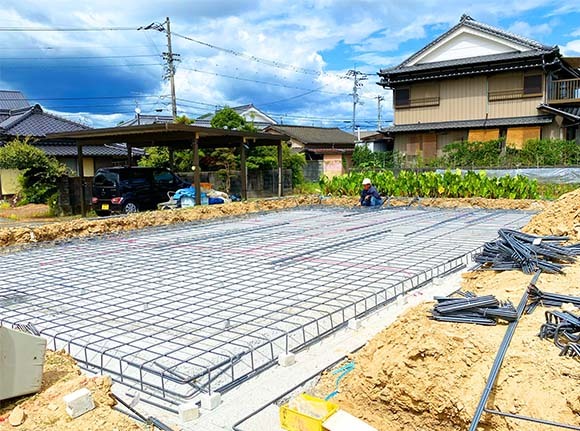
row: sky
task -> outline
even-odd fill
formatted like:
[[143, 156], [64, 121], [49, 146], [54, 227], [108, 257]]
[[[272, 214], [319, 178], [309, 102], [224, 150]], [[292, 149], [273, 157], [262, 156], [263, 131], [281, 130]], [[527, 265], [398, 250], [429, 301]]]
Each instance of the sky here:
[[349, 130], [353, 127], [353, 78], [348, 76], [349, 69], [363, 72], [354, 125], [363, 130], [376, 130], [378, 126], [378, 96], [382, 96], [381, 109], [382, 127], [392, 121], [392, 93], [377, 84], [379, 70], [396, 65], [457, 23], [464, 12], [479, 21], [505, 29], [549, 45], [558, 45], [566, 56], [580, 56], [580, 3], [545, 0], [490, 0], [474, 2], [419, 0], [394, 1], [390, 0], [194, 0], [134, 1], [4, 0], [0, 12], [0, 89], [22, 91], [30, 101], [62, 116], [95, 127], [109, 127], [134, 117], [136, 107], [144, 114], [171, 115], [170, 87], [165, 75], [162, 53], [168, 51], [165, 32], [142, 28], [170, 19], [173, 53], [179, 54], [175, 76], [178, 114], [195, 118], [223, 107], [252, 104], [280, 123], [336, 127]]

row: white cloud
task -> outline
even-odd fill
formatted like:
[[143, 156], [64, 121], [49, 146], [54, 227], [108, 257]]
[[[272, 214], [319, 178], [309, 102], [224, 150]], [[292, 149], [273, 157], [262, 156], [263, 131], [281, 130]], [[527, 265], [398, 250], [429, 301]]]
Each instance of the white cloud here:
[[[174, 52], [181, 54], [181, 63], [177, 63], [176, 88], [180, 109], [192, 116], [213, 110], [215, 105], [255, 103], [259, 107], [263, 102], [265, 111], [304, 117], [333, 118], [335, 124], [349, 119], [352, 111], [352, 81], [344, 79], [344, 73], [353, 65], [371, 75], [361, 90], [363, 104], [356, 107], [361, 119], [372, 119], [377, 117], [376, 94], [386, 95], [383, 114], [392, 113], [389, 93], [376, 84], [378, 70], [401, 62], [434, 33], [441, 33], [457, 23], [462, 12], [468, 13], [476, 19], [495, 25], [501, 20], [516, 20], [510, 28], [518, 33], [541, 38], [549, 33], [549, 23], [531, 27], [521, 15], [547, 4], [556, 4], [554, 0], [494, 0], [466, 5], [463, 1], [409, 0], [404, 2], [365, 0], [298, 0], [291, 2], [284, 0], [196, 0], [195, 4], [176, 0], [150, 2], [102, 0], [98, 2], [20, 0], [0, 10], [0, 20], [4, 26], [23, 27], [94, 27], [139, 26], [162, 21], [169, 15], [173, 31], [211, 44], [295, 67], [321, 72], [319, 76], [294, 72], [282, 66], [276, 67], [175, 37], [173, 41]], [[165, 35], [155, 31], [102, 31], [98, 32], [54, 32], [0, 33], [0, 46], [53, 48], [18, 52], [46, 56], [158, 54], [165, 49]], [[62, 69], [62, 75], [69, 87], [86, 87], [87, 91], [102, 88], [111, 96], [128, 95], [128, 89], [159, 95], [169, 95], [169, 84], [161, 79], [161, 67], [133, 67], [126, 64], [160, 62], [154, 58], [134, 59], [124, 58], [105, 61], [113, 68], [105, 68], [89, 80], [77, 81], [80, 69]], [[121, 116], [131, 116], [135, 100], [129, 97], [118, 101], [117, 112], [110, 115], [97, 115], [84, 108], [80, 115], [90, 115], [95, 124], [115, 125]], [[67, 96], [68, 87], [48, 82], [44, 89], [44, 97]], [[142, 104], [143, 113], [158, 107], [154, 99]], [[169, 113], [166, 99], [162, 99], [163, 113]], [[565, 46], [573, 53], [575, 41]], [[5, 82], [6, 86], [14, 88], [14, 82]]]
[[566, 44], [560, 47], [560, 48], [562, 55], [567, 56], [580, 56], [580, 39], [579, 39], [568, 42], [567, 44]]
[[533, 39], [536, 38], [540, 39], [548, 35], [552, 32], [554, 25], [553, 23], [545, 23], [537, 25], [531, 25], [524, 21], [515, 21], [508, 29], [510, 32]]

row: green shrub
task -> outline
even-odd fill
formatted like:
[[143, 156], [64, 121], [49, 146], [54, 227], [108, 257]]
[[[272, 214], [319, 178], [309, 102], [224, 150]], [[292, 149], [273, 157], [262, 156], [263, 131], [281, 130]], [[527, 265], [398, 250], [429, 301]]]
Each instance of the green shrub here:
[[50, 197], [54, 195], [57, 191], [57, 181], [59, 177], [67, 172], [67, 168], [54, 158], [49, 156], [41, 150], [28, 143], [28, 140], [13, 139], [4, 146], [0, 148], [0, 168], [9, 169], [16, 169], [20, 171], [19, 180], [22, 196], [22, 203], [46, 203]]
[[354, 196], [358, 195], [362, 188], [362, 180], [366, 177], [370, 178], [373, 184], [383, 196], [408, 197], [420, 196], [425, 197], [442, 197], [455, 198], [474, 197], [520, 199], [535, 199], [539, 197], [537, 181], [521, 176], [506, 176], [498, 178], [490, 178], [483, 172], [477, 173], [470, 171], [463, 175], [458, 171], [447, 171], [442, 174], [431, 172], [418, 173], [410, 171], [402, 171], [396, 176], [392, 171], [370, 172], [355, 172], [331, 178], [322, 177], [319, 183], [322, 193], [326, 194]]

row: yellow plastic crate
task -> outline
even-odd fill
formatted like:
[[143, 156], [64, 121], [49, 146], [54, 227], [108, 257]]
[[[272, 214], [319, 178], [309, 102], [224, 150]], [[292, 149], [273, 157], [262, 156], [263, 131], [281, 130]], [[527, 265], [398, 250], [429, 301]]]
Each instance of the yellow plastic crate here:
[[324, 413], [324, 416], [319, 418], [313, 417], [305, 413], [292, 409], [288, 403], [280, 407], [280, 421], [282, 429], [289, 431], [325, 431], [322, 425], [328, 418], [338, 411], [339, 405], [306, 394], [302, 394], [297, 397], [298, 401], [307, 405], [313, 410]]

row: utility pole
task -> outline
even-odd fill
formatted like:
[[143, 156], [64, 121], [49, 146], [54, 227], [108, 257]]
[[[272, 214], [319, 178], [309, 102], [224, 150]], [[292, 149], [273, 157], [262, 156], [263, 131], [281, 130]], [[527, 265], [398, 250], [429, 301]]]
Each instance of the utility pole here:
[[171, 91], [172, 113], [173, 120], [175, 121], [177, 117], [177, 108], [174, 77], [175, 73], [174, 56], [172, 49], [171, 38], [170, 21], [169, 17], [166, 17], [165, 26], [166, 33], [167, 37], [167, 42], [168, 52], [162, 54], [167, 63], [166, 70], [166, 79], [169, 78]]
[[375, 98], [377, 99], [378, 109], [378, 117], [377, 122], [378, 126], [378, 130], [380, 130], [382, 126], [381, 121], [382, 111], [381, 102], [385, 100], [383, 96], [379, 95], [378, 94]]
[[353, 108], [352, 127], [353, 139], [355, 134], [356, 126], [356, 104], [362, 104], [359, 99], [358, 93], [358, 89], [364, 85], [363, 82], [368, 79], [368, 75], [358, 70], [354, 69], [350, 69], [346, 74], [347, 78], [351, 78], [354, 80], [353, 87], [353, 93], [351, 94], [353, 98]]
[[175, 62], [178, 62], [180, 54], [174, 54], [172, 50], [170, 20], [167, 16], [164, 23], [153, 23], [147, 26], [138, 28], [138, 30], [148, 30], [153, 29], [161, 32], [165, 32], [167, 37], [167, 52], [162, 53], [163, 58], [166, 63], [165, 68], [165, 72], [163, 78], [170, 81], [171, 100], [172, 108], [172, 115], [174, 122], [177, 117], [177, 107], [174, 78], [175, 72]]

